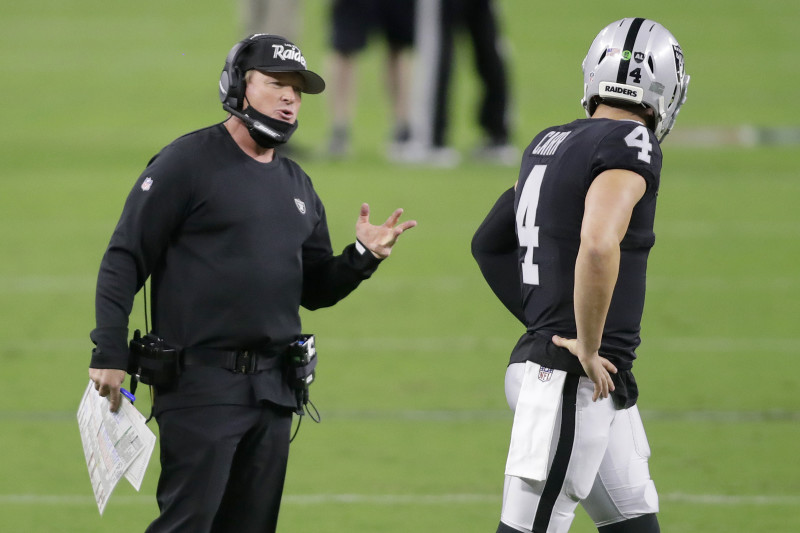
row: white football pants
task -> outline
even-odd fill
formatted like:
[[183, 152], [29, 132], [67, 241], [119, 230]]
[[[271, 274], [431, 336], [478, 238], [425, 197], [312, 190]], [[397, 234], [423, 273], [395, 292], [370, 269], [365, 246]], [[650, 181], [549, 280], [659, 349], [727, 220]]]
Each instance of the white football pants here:
[[[611, 397], [592, 403], [593, 383], [589, 378], [567, 375], [561, 394], [550, 395], [559, 403], [549, 453], [547, 478], [541, 481], [506, 475], [505, 480], [501, 521], [514, 529], [527, 532], [556, 533], [567, 533], [573, 520], [575, 508], [580, 503], [598, 527], [619, 522], [658, 511], [658, 496], [648, 468], [650, 449], [637, 407], [616, 411]], [[539, 369], [525, 373], [526, 365], [536, 365], [529, 362], [511, 364], [506, 373], [505, 388], [508, 405], [515, 411], [523, 387], [546, 387], [549, 383], [535, 378]], [[547, 379], [547, 373], [539, 374]]]

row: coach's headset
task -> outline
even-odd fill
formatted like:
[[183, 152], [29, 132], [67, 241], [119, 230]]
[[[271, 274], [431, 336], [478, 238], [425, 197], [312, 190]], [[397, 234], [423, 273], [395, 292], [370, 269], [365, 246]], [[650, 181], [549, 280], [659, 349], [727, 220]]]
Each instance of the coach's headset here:
[[232, 47], [226, 58], [224, 67], [219, 80], [219, 96], [224, 108], [230, 108], [234, 110], [238, 110], [242, 109], [244, 94], [244, 77], [237, 63], [242, 51], [252, 44], [256, 40], [248, 38], [239, 42]]
[[[234, 45], [226, 57], [225, 64], [219, 80], [219, 97], [224, 110], [243, 121], [246, 125], [253, 139], [259, 144], [266, 147], [274, 147], [287, 142], [297, 127], [297, 122], [291, 124], [268, 117], [251, 108], [246, 115], [242, 110], [244, 101], [246, 84], [244, 78], [244, 73], [239, 65], [239, 60], [243, 52], [258, 41], [277, 38], [276, 36], [267, 34], [254, 34]], [[271, 128], [265, 122], [272, 124]], [[256, 118], [250, 117], [252, 113]]]

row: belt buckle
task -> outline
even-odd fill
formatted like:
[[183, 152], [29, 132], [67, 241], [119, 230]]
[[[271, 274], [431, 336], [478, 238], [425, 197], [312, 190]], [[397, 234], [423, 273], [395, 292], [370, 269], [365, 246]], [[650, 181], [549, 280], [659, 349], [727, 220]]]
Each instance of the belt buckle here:
[[250, 351], [245, 350], [236, 352], [234, 369], [234, 373], [247, 374], [255, 373], [256, 369], [257, 358], [255, 353]]

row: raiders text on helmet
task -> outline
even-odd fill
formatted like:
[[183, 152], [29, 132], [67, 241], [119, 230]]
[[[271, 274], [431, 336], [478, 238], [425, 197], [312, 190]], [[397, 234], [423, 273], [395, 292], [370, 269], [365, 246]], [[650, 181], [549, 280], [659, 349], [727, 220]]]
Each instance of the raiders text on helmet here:
[[685, 74], [683, 53], [677, 41], [669, 31], [656, 21], [640, 18], [626, 18], [610, 24], [599, 33], [590, 47], [582, 66], [584, 77], [584, 94], [582, 103], [589, 117], [593, 114], [598, 103], [603, 100], [631, 104], [640, 104], [652, 109], [655, 115], [654, 132], [660, 143], [672, 128], [677, 115], [686, 98], [689, 76]]

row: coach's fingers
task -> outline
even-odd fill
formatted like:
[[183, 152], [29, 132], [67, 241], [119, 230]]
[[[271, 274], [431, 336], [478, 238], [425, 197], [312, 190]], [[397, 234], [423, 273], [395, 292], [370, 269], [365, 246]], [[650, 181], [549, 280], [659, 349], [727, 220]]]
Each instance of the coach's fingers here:
[[384, 224], [385, 227], [393, 228], [397, 223], [404, 210], [402, 208], [398, 208], [389, 216]]
[[89, 375], [93, 382], [99, 396], [108, 398], [110, 404], [109, 408], [112, 412], [116, 412], [119, 408], [121, 404], [121, 394], [120, 389], [127, 373], [123, 370], [115, 369], [102, 369], [90, 368]]
[[109, 408], [111, 412], [117, 412], [121, 405], [121, 393], [119, 389], [112, 389], [109, 394], [108, 397], [110, 405]]
[[109, 404], [109, 409], [113, 412], [117, 412], [121, 404], [121, 393], [119, 388], [112, 386], [108, 384], [101, 384], [98, 389], [98, 394], [102, 397], [108, 398]]
[[368, 203], [362, 203], [360, 210], [358, 219], [358, 223], [364, 224], [368, 224], [369, 222], [370, 209]]
[[417, 220], [410, 220], [412, 221], [407, 221], [395, 226], [394, 231], [395, 236], [398, 236], [407, 230], [417, 226]]

